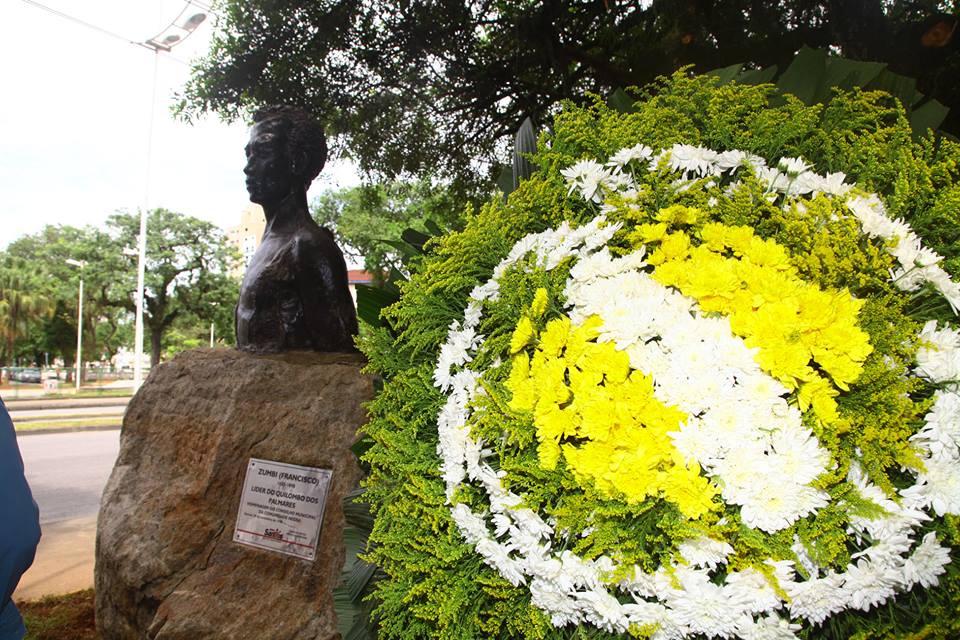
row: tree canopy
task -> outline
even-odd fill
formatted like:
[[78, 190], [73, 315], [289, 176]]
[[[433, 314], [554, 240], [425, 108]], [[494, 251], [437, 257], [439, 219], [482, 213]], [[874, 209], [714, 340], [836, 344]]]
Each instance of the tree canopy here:
[[409, 229], [432, 234], [437, 230], [449, 230], [460, 226], [462, 209], [448, 189], [432, 184], [426, 180], [412, 182], [397, 181], [386, 184], [368, 185], [326, 192], [311, 203], [312, 214], [318, 223], [332, 228], [344, 253], [356, 258], [364, 258], [364, 268], [373, 274], [376, 280], [386, 276], [394, 269], [403, 269], [405, 265], [402, 240], [404, 232]]
[[[106, 229], [48, 226], [38, 233], [20, 237], [0, 254], [0, 363], [7, 363], [18, 357], [42, 363], [44, 353], [71, 362], [75, 357], [78, 286], [81, 274], [84, 280], [83, 334], [86, 359], [110, 358], [121, 346], [133, 343], [132, 314], [135, 310], [136, 272], [136, 236], [139, 231], [139, 214], [122, 212], [110, 216]], [[153, 364], [158, 363], [169, 330], [177, 329], [172, 342], [188, 344], [208, 334], [211, 321], [216, 324], [216, 335], [233, 340], [233, 308], [239, 285], [226, 275], [232, 255], [220, 231], [207, 222], [158, 208], [149, 214], [145, 282], [144, 326]], [[84, 261], [82, 272], [66, 260]]]
[[[223, 233], [211, 223], [164, 209], [154, 209], [148, 217], [147, 250], [144, 302], [144, 317], [145, 335], [149, 336], [152, 365], [158, 364], [162, 351], [164, 333], [179, 320], [193, 319], [206, 328], [212, 322], [217, 325], [219, 335], [233, 336], [233, 311], [238, 293], [238, 284], [227, 275], [230, 260], [234, 257], [227, 247]], [[124, 246], [132, 246], [139, 229], [139, 214], [119, 213], [110, 217], [109, 224], [117, 241]], [[135, 311], [134, 295], [124, 295], [114, 303], [130, 311]], [[135, 264], [136, 257], [129, 256], [130, 264]], [[135, 291], [135, 285], [128, 290]]]
[[918, 80], [918, 89], [954, 109], [945, 129], [960, 132], [960, 34], [956, 34], [960, 2], [929, 0], [777, 0], [772, 2], [756, 0], [559, 0], [544, 2], [505, 0], [417, 0], [369, 2], [350, 0], [223, 0], [218, 30], [208, 55], [197, 67], [181, 98], [180, 109], [187, 117], [210, 110], [229, 118], [266, 103], [292, 103], [311, 110], [328, 124], [335, 150], [355, 158], [363, 169], [380, 177], [433, 174], [472, 182], [484, 175], [504, 142], [527, 115], [542, 123], [563, 99], [582, 100], [587, 92], [607, 93], [619, 87], [641, 86], [686, 64], [699, 72], [744, 62], [763, 67], [788, 64], [802, 45], [827, 49], [852, 59], [883, 61], [893, 71]]

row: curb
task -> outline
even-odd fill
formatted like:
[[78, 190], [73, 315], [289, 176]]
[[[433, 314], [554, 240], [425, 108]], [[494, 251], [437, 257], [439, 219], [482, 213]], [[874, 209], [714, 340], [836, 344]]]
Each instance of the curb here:
[[117, 430], [121, 429], [121, 425], [82, 426], [68, 427], [56, 427], [25, 430], [15, 429], [16, 438], [17, 437], [50, 434], [67, 433], [89, 431], [104, 431]]
[[85, 402], [81, 399], [56, 400], [26, 399], [4, 400], [4, 404], [10, 412], [29, 410], [64, 409], [95, 407], [105, 407], [126, 406], [133, 397], [118, 397], [116, 398], [90, 398], [91, 402]]

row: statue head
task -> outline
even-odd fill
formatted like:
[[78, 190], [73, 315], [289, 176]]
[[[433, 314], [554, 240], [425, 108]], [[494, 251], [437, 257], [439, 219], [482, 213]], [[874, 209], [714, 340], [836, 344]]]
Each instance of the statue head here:
[[251, 201], [263, 205], [280, 201], [292, 192], [299, 190], [305, 193], [310, 183], [320, 172], [325, 164], [327, 148], [322, 125], [301, 109], [289, 106], [271, 106], [259, 110], [254, 114], [249, 143], [245, 148], [247, 159], [245, 169], [247, 188]]

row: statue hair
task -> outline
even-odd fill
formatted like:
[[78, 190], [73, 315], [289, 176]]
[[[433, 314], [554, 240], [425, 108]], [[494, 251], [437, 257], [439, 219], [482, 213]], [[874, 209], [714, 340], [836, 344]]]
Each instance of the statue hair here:
[[307, 185], [318, 176], [325, 164], [327, 156], [327, 147], [323, 126], [306, 111], [297, 107], [286, 105], [274, 105], [258, 109], [253, 115], [253, 124], [273, 120], [279, 120], [287, 124], [287, 140], [286, 151], [292, 166], [296, 166], [295, 159], [299, 157], [307, 159], [305, 166], [299, 167], [298, 174], [304, 178]]

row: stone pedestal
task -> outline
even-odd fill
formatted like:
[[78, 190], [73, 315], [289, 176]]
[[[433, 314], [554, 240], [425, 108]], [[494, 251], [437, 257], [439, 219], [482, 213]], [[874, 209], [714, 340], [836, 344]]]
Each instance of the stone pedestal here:
[[[361, 473], [349, 448], [366, 416], [361, 404], [373, 398], [372, 379], [359, 373], [363, 362], [359, 355], [295, 352], [274, 356], [255, 356], [232, 350], [194, 350], [156, 368], [126, 410], [119, 457], [103, 495], [97, 530], [96, 597], [97, 626], [104, 639], [208, 640], [215, 639], [326, 640], [339, 637], [331, 597], [344, 561], [342, 497], [357, 485]], [[236, 544], [232, 539], [246, 467], [250, 457], [333, 470], [315, 562]]]

